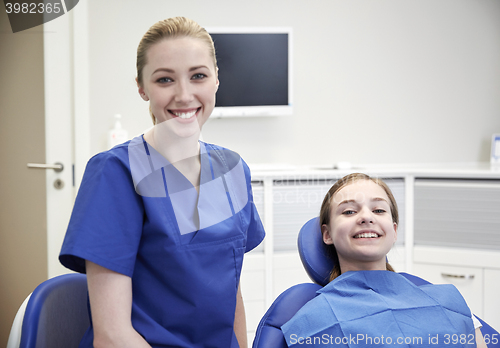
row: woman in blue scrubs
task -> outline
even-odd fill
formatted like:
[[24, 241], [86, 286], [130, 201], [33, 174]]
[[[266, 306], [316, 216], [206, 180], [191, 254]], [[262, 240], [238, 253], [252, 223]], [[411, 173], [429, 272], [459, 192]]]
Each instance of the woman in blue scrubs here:
[[246, 323], [239, 282], [244, 253], [256, 247], [264, 239], [264, 229], [253, 202], [249, 168], [239, 155], [225, 148], [199, 141], [200, 130], [215, 106], [215, 95], [219, 84], [214, 46], [210, 35], [194, 21], [178, 17], [158, 22], [149, 29], [140, 42], [137, 53], [137, 85], [141, 98], [149, 102], [150, 112], [155, 126], [142, 135], [95, 156], [88, 163], [75, 204], [60, 256], [61, 263], [74, 271], [87, 273], [92, 324], [79, 347], [246, 347]]

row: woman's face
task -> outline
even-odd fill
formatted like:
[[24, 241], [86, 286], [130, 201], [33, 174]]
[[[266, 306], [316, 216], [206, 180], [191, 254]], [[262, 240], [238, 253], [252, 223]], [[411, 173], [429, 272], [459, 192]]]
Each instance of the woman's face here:
[[386, 270], [386, 256], [397, 239], [397, 224], [392, 221], [389, 199], [386, 193], [382, 187], [370, 180], [360, 180], [343, 187], [332, 196], [329, 225], [322, 225], [323, 241], [327, 244], [335, 246], [339, 259], [339, 263], [342, 273], [354, 270]]
[[206, 45], [202, 40], [188, 37], [181, 37], [162, 40], [149, 48], [147, 54], [147, 63], [143, 70], [143, 84], [139, 86], [139, 93], [143, 99], [150, 102], [151, 111], [156, 118], [157, 124], [165, 122], [165, 126], [179, 136], [184, 137], [193, 135], [193, 132], [198, 132], [211, 114], [215, 105], [215, 96], [219, 83], [212, 58]]

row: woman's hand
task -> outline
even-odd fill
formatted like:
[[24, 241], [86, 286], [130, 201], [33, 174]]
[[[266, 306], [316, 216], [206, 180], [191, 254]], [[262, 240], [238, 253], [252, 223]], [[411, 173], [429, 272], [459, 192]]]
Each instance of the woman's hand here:
[[131, 320], [132, 298], [132, 287], [131, 278], [100, 266], [87, 260], [86, 267], [88, 287], [92, 318], [94, 333], [94, 347], [99, 348], [103, 347], [107, 348], [111, 348], [115, 347], [120, 348], [132, 347], [134, 348], [151, 347], [137, 331], [133, 328]]

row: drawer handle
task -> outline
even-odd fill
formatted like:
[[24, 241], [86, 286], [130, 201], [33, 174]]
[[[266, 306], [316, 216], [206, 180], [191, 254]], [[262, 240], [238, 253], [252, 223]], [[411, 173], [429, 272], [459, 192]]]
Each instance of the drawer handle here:
[[474, 279], [475, 275], [473, 274], [466, 275], [462, 274], [461, 275], [459, 274], [441, 273], [441, 276], [445, 278], [463, 279]]

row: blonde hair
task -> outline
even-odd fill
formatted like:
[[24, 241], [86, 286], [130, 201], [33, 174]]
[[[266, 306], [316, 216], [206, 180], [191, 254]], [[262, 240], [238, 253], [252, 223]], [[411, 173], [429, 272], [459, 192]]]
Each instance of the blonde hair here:
[[[137, 81], [140, 86], [143, 86], [143, 70], [147, 62], [147, 53], [150, 47], [162, 40], [173, 38], [187, 37], [199, 39], [206, 43], [209, 53], [213, 60], [216, 74], [217, 74], [217, 63], [214, 44], [212, 39], [208, 32], [193, 20], [183, 17], [175, 17], [163, 20], [156, 23], [145, 33], [140, 42], [137, 49], [137, 60], [136, 64], [137, 68]], [[151, 116], [154, 124], [156, 123], [156, 120], [150, 109]]]
[[[320, 229], [323, 224], [329, 225], [330, 221], [331, 204], [334, 194], [346, 186], [361, 180], [370, 180], [383, 188], [389, 199], [391, 214], [393, 222], [397, 224], [399, 223], [399, 217], [397, 203], [390, 189], [384, 181], [380, 179], [371, 177], [365, 174], [359, 173], [354, 173], [345, 176], [337, 181], [329, 190], [322, 203], [320, 211]], [[328, 246], [329, 256], [334, 260], [334, 266], [330, 275], [330, 281], [341, 275], [341, 271], [337, 252], [333, 244]], [[394, 272], [393, 267], [386, 261], [386, 269]]]

